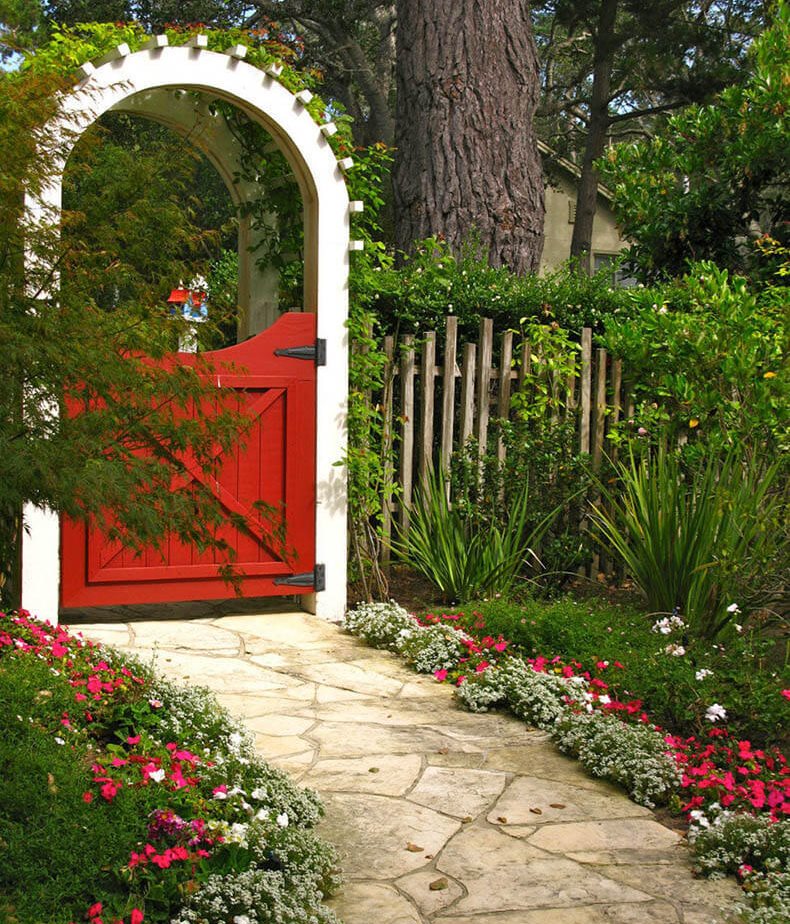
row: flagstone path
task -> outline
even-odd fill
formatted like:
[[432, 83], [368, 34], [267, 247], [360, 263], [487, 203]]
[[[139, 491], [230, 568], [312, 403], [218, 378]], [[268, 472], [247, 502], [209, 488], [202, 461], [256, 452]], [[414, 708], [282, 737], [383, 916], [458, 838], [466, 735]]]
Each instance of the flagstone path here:
[[224, 705], [253, 731], [260, 754], [321, 794], [327, 811], [318, 833], [338, 847], [348, 883], [331, 904], [345, 924], [712, 924], [729, 921], [740, 891], [734, 882], [694, 880], [684, 840], [612, 786], [591, 778], [554, 748], [547, 736], [504, 714], [469, 714], [455, 704], [450, 688], [410, 672], [396, 657], [369, 648], [337, 627], [296, 610], [225, 616], [218, 607], [207, 618], [104, 622], [75, 625], [84, 635], [145, 656], [155, 651], [157, 669], [170, 677], [210, 686]]

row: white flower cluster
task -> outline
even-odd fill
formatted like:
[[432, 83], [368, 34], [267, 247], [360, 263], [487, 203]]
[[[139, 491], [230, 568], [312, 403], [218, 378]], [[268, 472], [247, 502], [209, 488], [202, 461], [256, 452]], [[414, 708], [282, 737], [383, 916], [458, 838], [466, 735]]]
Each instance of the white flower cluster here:
[[705, 718], [712, 723], [714, 723], [720, 720], [724, 721], [727, 717], [726, 709], [718, 703], [715, 703], [708, 707], [705, 714]]
[[465, 633], [444, 625], [420, 626], [415, 621], [413, 629], [403, 631], [396, 640], [396, 651], [411, 663], [415, 670], [422, 673], [431, 673], [443, 669], [450, 669], [456, 666], [464, 653], [463, 639], [470, 639]]
[[581, 678], [564, 678], [551, 674], [536, 672], [521, 659], [508, 658], [495, 670], [489, 670], [463, 683], [456, 691], [457, 695], [471, 711], [483, 712], [493, 706], [506, 705], [518, 716], [541, 729], [550, 729], [568, 710], [565, 701], [566, 697], [577, 700], [584, 697], [587, 683]]
[[574, 756], [594, 775], [606, 778], [623, 786], [635, 802], [650, 808], [665, 802], [680, 783], [681, 773], [674, 760], [668, 753], [663, 737], [653, 726], [627, 724], [614, 716], [596, 712], [591, 714], [568, 714], [552, 729], [552, 734], [561, 750]]
[[707, 876], [723, 875], [736, 872], [745, 861], [757, 865], [754, 860], [764, 861], [770, 859], [777, 861], [786, 869], [790, 871], [790, 819], [772, 821], [768, 816], [722, 811], [706, 824], [695, 825], [690, 829], [689, 838], [694, 844], [695, 864], [697, 871]]
[[343, 628], [349, 632], [362, 638], [373, 647], [397, 651], [402, 632], [411, 632], [418, 627], [413, 617], [402, 607], [393, 601], [387, 603], [368, 603], [360, 604], [346, 613], [343, 622]]
[[220, 764], [229, 759], [248, 764], [254, 757], [254, 738], [251, 732], [218, 703], [212, 691], [205, 687], [181, 684], [158, 677], [149, 697], [159, 703], [157, 710], [159, 720], [158, 735], [164, 740], [183, 740], [188, 730], [190, 747], [209, 751]]
[[169, 924], [217, 924], [231, 921], [237, 924], [323, 924], [340, 924], [334, 913], [321, 904], [322, 893], [317, 882], [309, 877], [286, 877], [282, 871], [254, 868], [243, 872], [211, 876], [188, 900], [187, 906]]
[[674, 613], [672, 615], [663, 618], [655, 622], [652, 627], [652, 631], [664, 635], [668, 635], [675, 631], [685, 627], [685, 621], [678, 615]]
[[689, 840], [693, 845], [696, 871], [710, 878], [721, 878], [728, 874], [745, 872], [746, 904], [737, 906], [738, 920], [748, 924], [785, 924], [790, 918], [790, 818], [774, 822], [766, 816], [722, 811], [716, 803], [706, 813], [698, 811], [691, 812], [692, 822], [689, 832]]
[[386, 649], [399, 654], [409, 661], [418, 672], [431, 673], [443, 669], [449, 669], [457, 665], [465, 650], [463, 640], [471, 641], [470, 637], [461, 631], [442, 625], [421, 626], [407, 611], [393, 602], [361, 604], [346, 614], [343, 625], [346, 630], [362, 638], [374, 647]]

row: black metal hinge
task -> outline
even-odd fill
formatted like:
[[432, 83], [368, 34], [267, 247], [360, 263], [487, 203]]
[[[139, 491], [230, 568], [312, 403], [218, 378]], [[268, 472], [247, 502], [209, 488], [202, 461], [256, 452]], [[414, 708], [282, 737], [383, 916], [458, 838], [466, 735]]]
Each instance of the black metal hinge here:
[[293, 575], [286, 577], [276, 578], [273, 584], [299, 587], [311, 587], [317, 592], [324, 591], [326, 583], [325, 564], [316, 564], [313, 571]]
[[279, 356], [314, 361], [317, 366], [326, 366], [326, 340], [322, 338], [317, 338], [314, 345], [309, 345], [286, 348], [279, 348], [274, 351], [275, 355]]

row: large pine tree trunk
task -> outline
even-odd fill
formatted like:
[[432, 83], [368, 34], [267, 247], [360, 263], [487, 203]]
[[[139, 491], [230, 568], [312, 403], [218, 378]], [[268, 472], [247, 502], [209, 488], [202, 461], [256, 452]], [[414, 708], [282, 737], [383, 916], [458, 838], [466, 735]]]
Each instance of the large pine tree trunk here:
[[409, 251], [412, 241], [434, 235], [444, 236], [455, 252], [475, 232], [494, 267], [504, 265], [519, 273], [537, 269], [543, 245], [544, 196], [541, 166], [532, 124], [539, 93], [538, 65], [527, 0], [398, 0], [397, 61], [396, 161], [394, 174], [396, 238], [399, 248]]

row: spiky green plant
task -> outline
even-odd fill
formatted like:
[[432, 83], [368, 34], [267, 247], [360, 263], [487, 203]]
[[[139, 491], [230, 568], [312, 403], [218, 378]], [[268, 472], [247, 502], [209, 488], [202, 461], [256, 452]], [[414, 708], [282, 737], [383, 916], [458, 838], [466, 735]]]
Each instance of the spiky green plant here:
[[786, 567], [787, 538], [785, 505], [786, 491], [781, 489], [777, 463], [766, 467], [753, 459], [746, 463], [736, 447], [721, 455], [712, 455], [688, 471], [679, 452], [658, 451], [639, 460], [632, 452], [627, 462], [618, 464], [616, 487], [601, 485], [603, 501], [592, 510], [592, 527], [598, 538], [620, 558], [654, 612], [668, 613], [678, 608], [694, 635], [714, 640], [728, 624], [744, 620], [728, 609], [736, 602], [743, 612], [766, 602], [772, 593], [771, 578]]
[[481, 524], [477, 519], [462, 513], [450, 503], [445, 474], [441, 470], [430, 474], [417, 492], [407, 531], [400, 531], [393, 545], [404, 560], [431, 581], [440, 591], [445, 602], [456, 602], [484, 595], [508, 593], [530, 554], [530, 548], [538, 542], [559, 509], [553, 511], [527, 534], [526, 530], [529, 508], [529, 496], [527, 484], [516, 494], [507, 523], [503, 527]]

